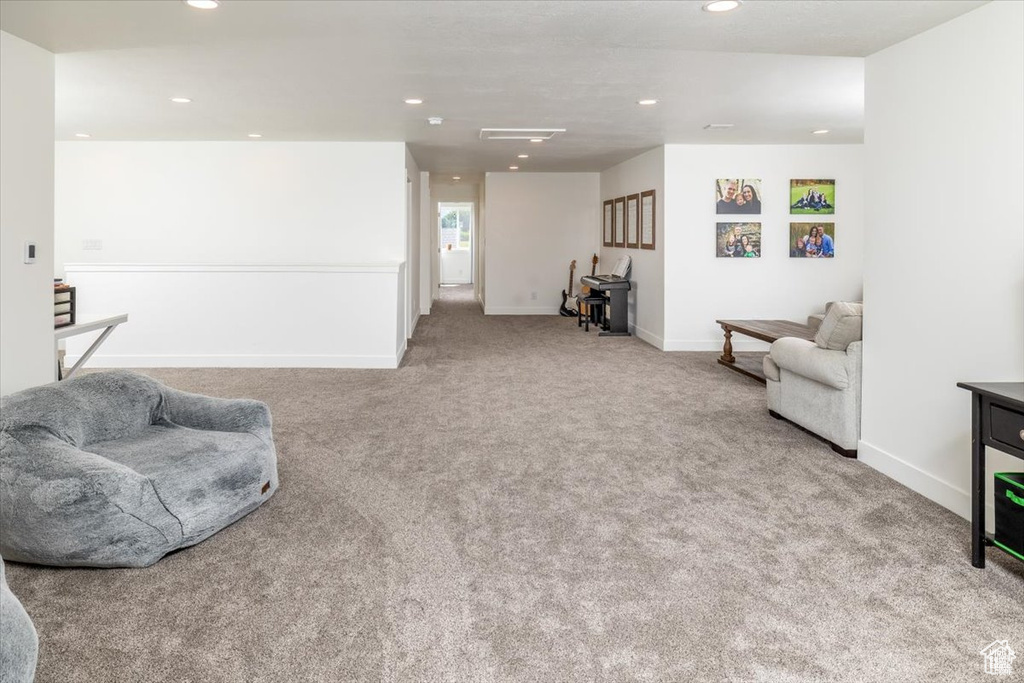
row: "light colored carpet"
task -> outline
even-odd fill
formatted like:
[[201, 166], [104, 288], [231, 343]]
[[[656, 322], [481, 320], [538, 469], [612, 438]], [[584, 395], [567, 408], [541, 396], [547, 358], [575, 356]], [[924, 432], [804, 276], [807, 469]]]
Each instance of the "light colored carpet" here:
[[148, 373], [180, 389], [221, 396], [259, 398], [272, 406], [282, 488], [266, 506], [210, 539], [141, 570], [66, 570], [10, 564], [8, 580], [37, 624], [40, 640], [39, 681], [985, 681], [979, 650], [999, 637], [1024, 654], [1024, 565], [990, 550], [987, 570], [969, 566], [969, 523], [859, 463], [841, 458], [814, 437], [767, 415], [763, 386], [715, 364], [716, 353], [662, 353], [635, 339], [601, 339], [562, 317], [484, 317], [463, 288], [451, 288], [419, 326], [400, 370], [161, 370]]

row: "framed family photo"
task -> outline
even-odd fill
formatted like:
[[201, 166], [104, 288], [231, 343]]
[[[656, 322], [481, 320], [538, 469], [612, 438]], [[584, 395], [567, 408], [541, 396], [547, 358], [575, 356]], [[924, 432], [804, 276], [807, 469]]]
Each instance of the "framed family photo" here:
[[835, 214], [835, 179], [790, 179], [790, 214]]
[[835, 224], [831, 222], [818, 222], [814, 223], [794, 222], [790, 224], [789, 246], [791, 258], [835, 258]]
[[717, 179], [716, 184], [716, 214], [761, 214], [761, 179]]
[[716, 255], [720, 258], [759, 258], [761, 250], [761, 222], [718, 222], [716, 226]]

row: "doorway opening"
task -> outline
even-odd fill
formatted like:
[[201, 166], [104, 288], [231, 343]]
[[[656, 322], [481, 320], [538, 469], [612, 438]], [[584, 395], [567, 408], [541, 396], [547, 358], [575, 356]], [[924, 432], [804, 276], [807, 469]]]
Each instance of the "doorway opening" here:
[[473, 251], [474, 227], [473, 223], [474, 211], [474, 202], [459, 202], [457, 203], [439, 203], [439, 219], [440, 285], [473, 284]]

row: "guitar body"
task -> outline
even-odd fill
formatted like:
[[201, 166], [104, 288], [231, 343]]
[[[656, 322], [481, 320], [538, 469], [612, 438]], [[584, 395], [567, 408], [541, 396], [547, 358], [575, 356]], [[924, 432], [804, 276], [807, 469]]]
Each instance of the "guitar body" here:
[[559, 309], [559, 314], [566, 317], [576, 317], [577, 313], [575, 309], [570, 309], [567, 305], [569, 296], [566, 290], [562, 290], [561, 294], [562, 298], [562, 302]]
[[572, 298], [575, 305], [575, 299], [572, 293], [573, 283], [573, 276], [576, 264], [576, 260], [572, 260], [570, 265], [569, 276], [569, 286], [568, 291], [562, 290], [561, 294], [562, 298], [562, 302], [559, 309], [559, 315], [566, 317], [576, 317], [577, 315], [575, 308], [571, 308], [567, 305]]

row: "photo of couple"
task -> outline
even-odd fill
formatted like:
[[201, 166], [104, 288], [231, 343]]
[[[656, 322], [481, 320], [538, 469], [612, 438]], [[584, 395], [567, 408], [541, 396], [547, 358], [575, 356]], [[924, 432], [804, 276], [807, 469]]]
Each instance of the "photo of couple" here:
[[790, 223], [790, 258], [831, 258], [835, 257], [834, 236], [834, 223]]
[[790, 196], [791, 214], [835, 214], [835, 179], [792, 179]]
[[761, 179], [717, 179], [716, 184], [716, 214], [761, 214]]
[[717, 223], [717, 257], [722, 258], [760, 258], [761, 223]]

